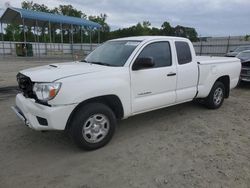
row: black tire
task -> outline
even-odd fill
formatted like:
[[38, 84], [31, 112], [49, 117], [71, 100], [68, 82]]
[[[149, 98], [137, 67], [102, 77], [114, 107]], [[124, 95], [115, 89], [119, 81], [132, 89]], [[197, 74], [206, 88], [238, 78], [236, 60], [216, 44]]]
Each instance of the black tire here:
[[[216, 81], [211, 90], [208, 96], [205, 100], [205, 104], [207, 108], [212, 109], [218, 109], [223, 104], [225, 96], [225, 87], [223, 83], [219, 81]], [[222, 97], [220, 101], [216, 102], [214, 98], [215, 98], [214, 95], [215, 97], [215, 92], [219, 90], [220, 91], [222, 91], [222, 96], [220, 97]]]
[[[116, 128], [116, 124], [117, 124], [116, 118], [113, 112], [107, 105], [99, 103], [91, 103], [84, 105], [77, 110], [72, 118], [69, 131], [72, 138], [79, 148], [86, 150], [94, 150], [102, 147], [106, 145], [111, 139], [112, 138]], [[109, 128], [106, 134], [103, 138], [103, 139], [98, 142], [94, 143], [92, 143], [87, 140], [86, 133], [84, 130], [85, 126], [87, 122], [92, 117], [97, 115], [97, 117], [99, 113], [100, 114], [104, 116], [108, 119], [109, 127]], [[91, 131], [93, 131], [92, 128]], [[91, 127], [93, 126], [88, 126]]]

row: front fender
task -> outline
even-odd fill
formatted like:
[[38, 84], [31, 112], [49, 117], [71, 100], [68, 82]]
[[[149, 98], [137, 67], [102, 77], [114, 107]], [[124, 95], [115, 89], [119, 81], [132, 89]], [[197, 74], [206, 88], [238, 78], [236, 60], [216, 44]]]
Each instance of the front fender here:
[[62, 82], [62, 86], [58, 94], [50, 103], [52, 105], [78, 104], [82, 102], [91, 98], [98, 97], [106, 95], [116, 95], [120, 100], [123, 106], [124, 112], [124, 117], [125, 117], [131, 114], [130, 86], [130, 79], [129, 74], [125, 71], [117, 71], [114, 73], [99, 75], [95, 74], [81, 75], [75, 77], [71, 77], [60, 80], [58, 80]]

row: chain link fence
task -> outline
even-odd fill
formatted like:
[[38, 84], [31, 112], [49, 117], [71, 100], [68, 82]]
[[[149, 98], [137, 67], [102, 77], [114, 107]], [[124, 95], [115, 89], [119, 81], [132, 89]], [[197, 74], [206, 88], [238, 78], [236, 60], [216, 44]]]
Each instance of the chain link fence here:
[[245, 46], [250, 45], [250, 40], [248, 37], [242, 36], [229, 37], [231, 36], [227, 37], [202, 37], [199, 42], [194, 42], [193, 44], [197, 55], [219, 56], [225, 56], [225, 54], [234, 49], [240, 46]]
[[[24, 56], [29, 55], [34, 58], [64, 58], [76, 60], [76, 59], [80, 59], [87, 55], [99, 45], [95, 43], [91, 44], [87, 43], [75, 43], [71, 44], [67, 43], [43, 43], [27, 42], [26, 44], [22, 42], [14, 42], [6, 41], [2, 42], [1, 40], [0, 45], [0, 56], [5, 57], [16, 57], [23, 56], [17, 53], [21, 53], [19, 48], [21, 44], [25, 47], [20, 47], [24, 49], [22, 49], [25, 54]], [[219, 56], [223, 56], [230, 51], [240, 46], [245, 46], [250, 45], [250, 41], [247, 37], [241, 36], [236, 37], [202, 37], [199, 42], [194, 42], [193, 44], [197, 55]], [[26, 46], [32, 48], [32, 54], [24, 50], [31, 50], [26, 48]]]
[[26, 42], [28, 43], [21, 42], [1, 41], [0, 44], [0, 56], [3, 58], [8, 58], [28, 56], [35, 59], [40, 58], [64, 58], [76, 60], [74, 59], [80, 59], [87, 55], [99, 45], [100, 44], [93, 43], [95, 44], [83, 43], [76, 43], [72, 44], [66, 43], [44, 43]]

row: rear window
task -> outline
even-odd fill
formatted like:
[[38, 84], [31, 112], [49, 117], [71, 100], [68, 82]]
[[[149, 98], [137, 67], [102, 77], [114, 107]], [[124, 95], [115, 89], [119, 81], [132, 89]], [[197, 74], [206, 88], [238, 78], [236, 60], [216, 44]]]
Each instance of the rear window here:
[[178, 64], [183, 65], [181, 64], [186, 64], [192, 62], [192, 57], [190, 48], [188, 43], [187, 42], [177, 41], [175, 43], [177, 53], [178, 63]]

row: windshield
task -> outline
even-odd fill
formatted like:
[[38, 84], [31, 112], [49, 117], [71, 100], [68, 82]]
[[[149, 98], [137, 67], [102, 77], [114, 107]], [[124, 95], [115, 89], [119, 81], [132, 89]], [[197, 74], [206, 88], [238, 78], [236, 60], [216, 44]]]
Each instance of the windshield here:
[[137, 47], [140, 42], [141, 41], [108, 41], [96, 49], [90, 54], [88, 55], [84, 61], [88, 63], [92, 63], [97, 64], [109, 66], [123, 66], [136, 47]]
[[234, 52], [239, 52], [247, 50], [250, 50], [250, 47], [239, 47], [237, 48], [236, 48]]
[[250, 59], [250, 51], [248, 52], [244, 52], [240, 53], [237, 57], [241, 59]]

